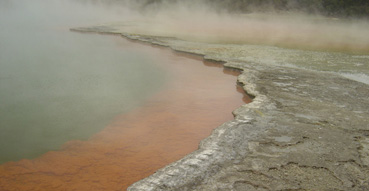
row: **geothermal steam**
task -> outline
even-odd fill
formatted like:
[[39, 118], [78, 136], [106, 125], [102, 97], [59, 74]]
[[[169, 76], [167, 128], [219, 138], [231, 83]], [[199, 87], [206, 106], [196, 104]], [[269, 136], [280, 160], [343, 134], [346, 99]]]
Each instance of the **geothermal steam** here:
[[[293, 12], [273, 13], [232, 14], [213, 9], [203, 3], [194, 3], [179, 2], [177, 3], [163, 3], [141, 10], [141, 15], [135, 17], [141, 24], [130, 32], [134, 33], [176, 37], [184, 40], [208, 42], [211, 43], [258, 44], [271, 45], [292, 48], [298, 48], [316, 50], [322, 50], [345, 51], [359, 53], [369, 53], [369, 25], [367, 21], [361, 20], [347, 20], [335, 18], [329, 18], [317, 15], [309, 15]], [[137, 5], [133, 7], [141, 7]]]

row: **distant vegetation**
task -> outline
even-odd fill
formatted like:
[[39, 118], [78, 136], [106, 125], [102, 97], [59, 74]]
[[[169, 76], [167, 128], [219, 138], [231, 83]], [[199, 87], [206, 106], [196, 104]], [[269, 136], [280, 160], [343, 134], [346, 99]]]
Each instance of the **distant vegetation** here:
[[[300, 11], [310, 13], [320, 13], [329, 16], [357, 17], [362, 17], [369, 16], [369, 0], [214, 0], [208, 0], [206, 1], [221, 3], [229, 9], [233, 9], [235, 11], [249, 12], [258, 9], [261, 11], [265, 10], [286, 11]], [[233, 4], [237, 6], [230, 7], [225, 5], [231, 5]]]
[[[192, 1], [195, 3], [203, 2], [206, 4], [219, 11], [225, 10], [231, 12], [240, 12], [245, 13], [259, 11], [263, 12], [272, 11], [296, 11], [300, 12], [318, 14], [322, 14], [326, 16], [339, 17], [369, 17], [369, 0], [187, 0], [188, 3]], [[158, 6], [161, 4], [174, 4], [182, 1], [178, 0], [136, 0], [141, 3], [141, 6], [147, 8], [153, 6]]]

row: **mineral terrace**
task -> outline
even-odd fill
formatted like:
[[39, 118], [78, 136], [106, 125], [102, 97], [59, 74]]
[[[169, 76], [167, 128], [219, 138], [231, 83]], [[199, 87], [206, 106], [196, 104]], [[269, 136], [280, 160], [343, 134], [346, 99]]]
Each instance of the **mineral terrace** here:
[[350, 80], [333, 73], [319, 72], [291, 67], [267, 65], [261, 63], [247, 61], [243, 56], [247, 54], [242, 45], [212, 44], [186, 41], [175, 38], [129, 33], [129, 27], [124, 25], [105, 25], [101, 26], [71, 29], [75, 31], [120, 34], [126, 38], [168, 47], [178, 51], [201, 55], [206, 59], [225, 62], [224, 67], [241, 70], [237, 83], [241, 84], [246, 92], [254, 98], [252, 103], [241, 106], [233, 112], [235, 119], [225, 123], [214, 130], [211, 136], [201, 142], [198, 150], [158, 171], [154, 174], [130, 186], [128, 190], [132, 191], [177, 190], [288, 190], [369, 190], [369, 85]]

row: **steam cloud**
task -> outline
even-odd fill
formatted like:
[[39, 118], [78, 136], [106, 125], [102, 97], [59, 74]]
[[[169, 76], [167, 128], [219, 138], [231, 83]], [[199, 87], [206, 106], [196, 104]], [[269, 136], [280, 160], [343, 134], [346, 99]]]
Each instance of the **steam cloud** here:
[[308, 14], [296, 11], [281, 12], [273, 11], [273, 8], [264, 6], [262, 8], [251, 5], [247, 7], [250, 13], [240, 13], [237, 9], [238, 4], [226, 5], [220, 1], [214, 1], [202, 0], [198, 1], [154, 0], [123, 0], [99, 1], [79, 0], [105, 4], [109, 4], [114, 6], [121, 5], [127, 9], [121, 11], [130, 14], [125, 14], [122, 20], [133, 21], [138, 21], [146, 25], [143, 27], [139, 27], [131, 32], [142, 34], [150, 34], [162, 36], [170, 36], [188, 40], [192, 40], [212, 43], [261, 44], [278, 46], [290, 48], [297, 48], [315, 50], [321, 50], [340, 51], [358, 53], [369, 53], [369, 21], [362, 19], [341, 19], [332, 17], [330, 18], [316, 14]]

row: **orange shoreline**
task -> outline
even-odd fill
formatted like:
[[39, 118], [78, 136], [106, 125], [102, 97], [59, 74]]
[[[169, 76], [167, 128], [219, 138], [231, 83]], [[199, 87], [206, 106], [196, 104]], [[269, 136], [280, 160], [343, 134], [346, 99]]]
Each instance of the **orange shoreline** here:
[[41, 190], [124, 190], [133, 183], [152, 174], [157, 170], [181, 158], [197, 149], [199, 142], [210, 135], [212, 130], [226, 121], [233, 119], [231, 112], [244, 103], [251, 101], [236, 84], [238, 72], [224, 69], [221, 65], [203, 61], [193, 56], [183, 56], [183, 54], [176, 54], [167, 49], [158, 49], [145, 45], [133, 45], [161, 54], [157, 55], [165, 59], [167, 63], [162, 63], [162, 67], [167, 68], [173, 80], [169, 81], [166, 88], [153, 96], [141, 107], [137, 108], [133, 111], [116, 117], [113, 122], [101, 131], [93, 136], [87, 141], [71, 141], [64, 144], [61, 150], [49, 152], [35, 159], [30, 160], [26, 159], [15, 162], [10, 162], [0, 165], [0, 190], [15, 190], [19, 191], [30, 190], [34, 191]]

